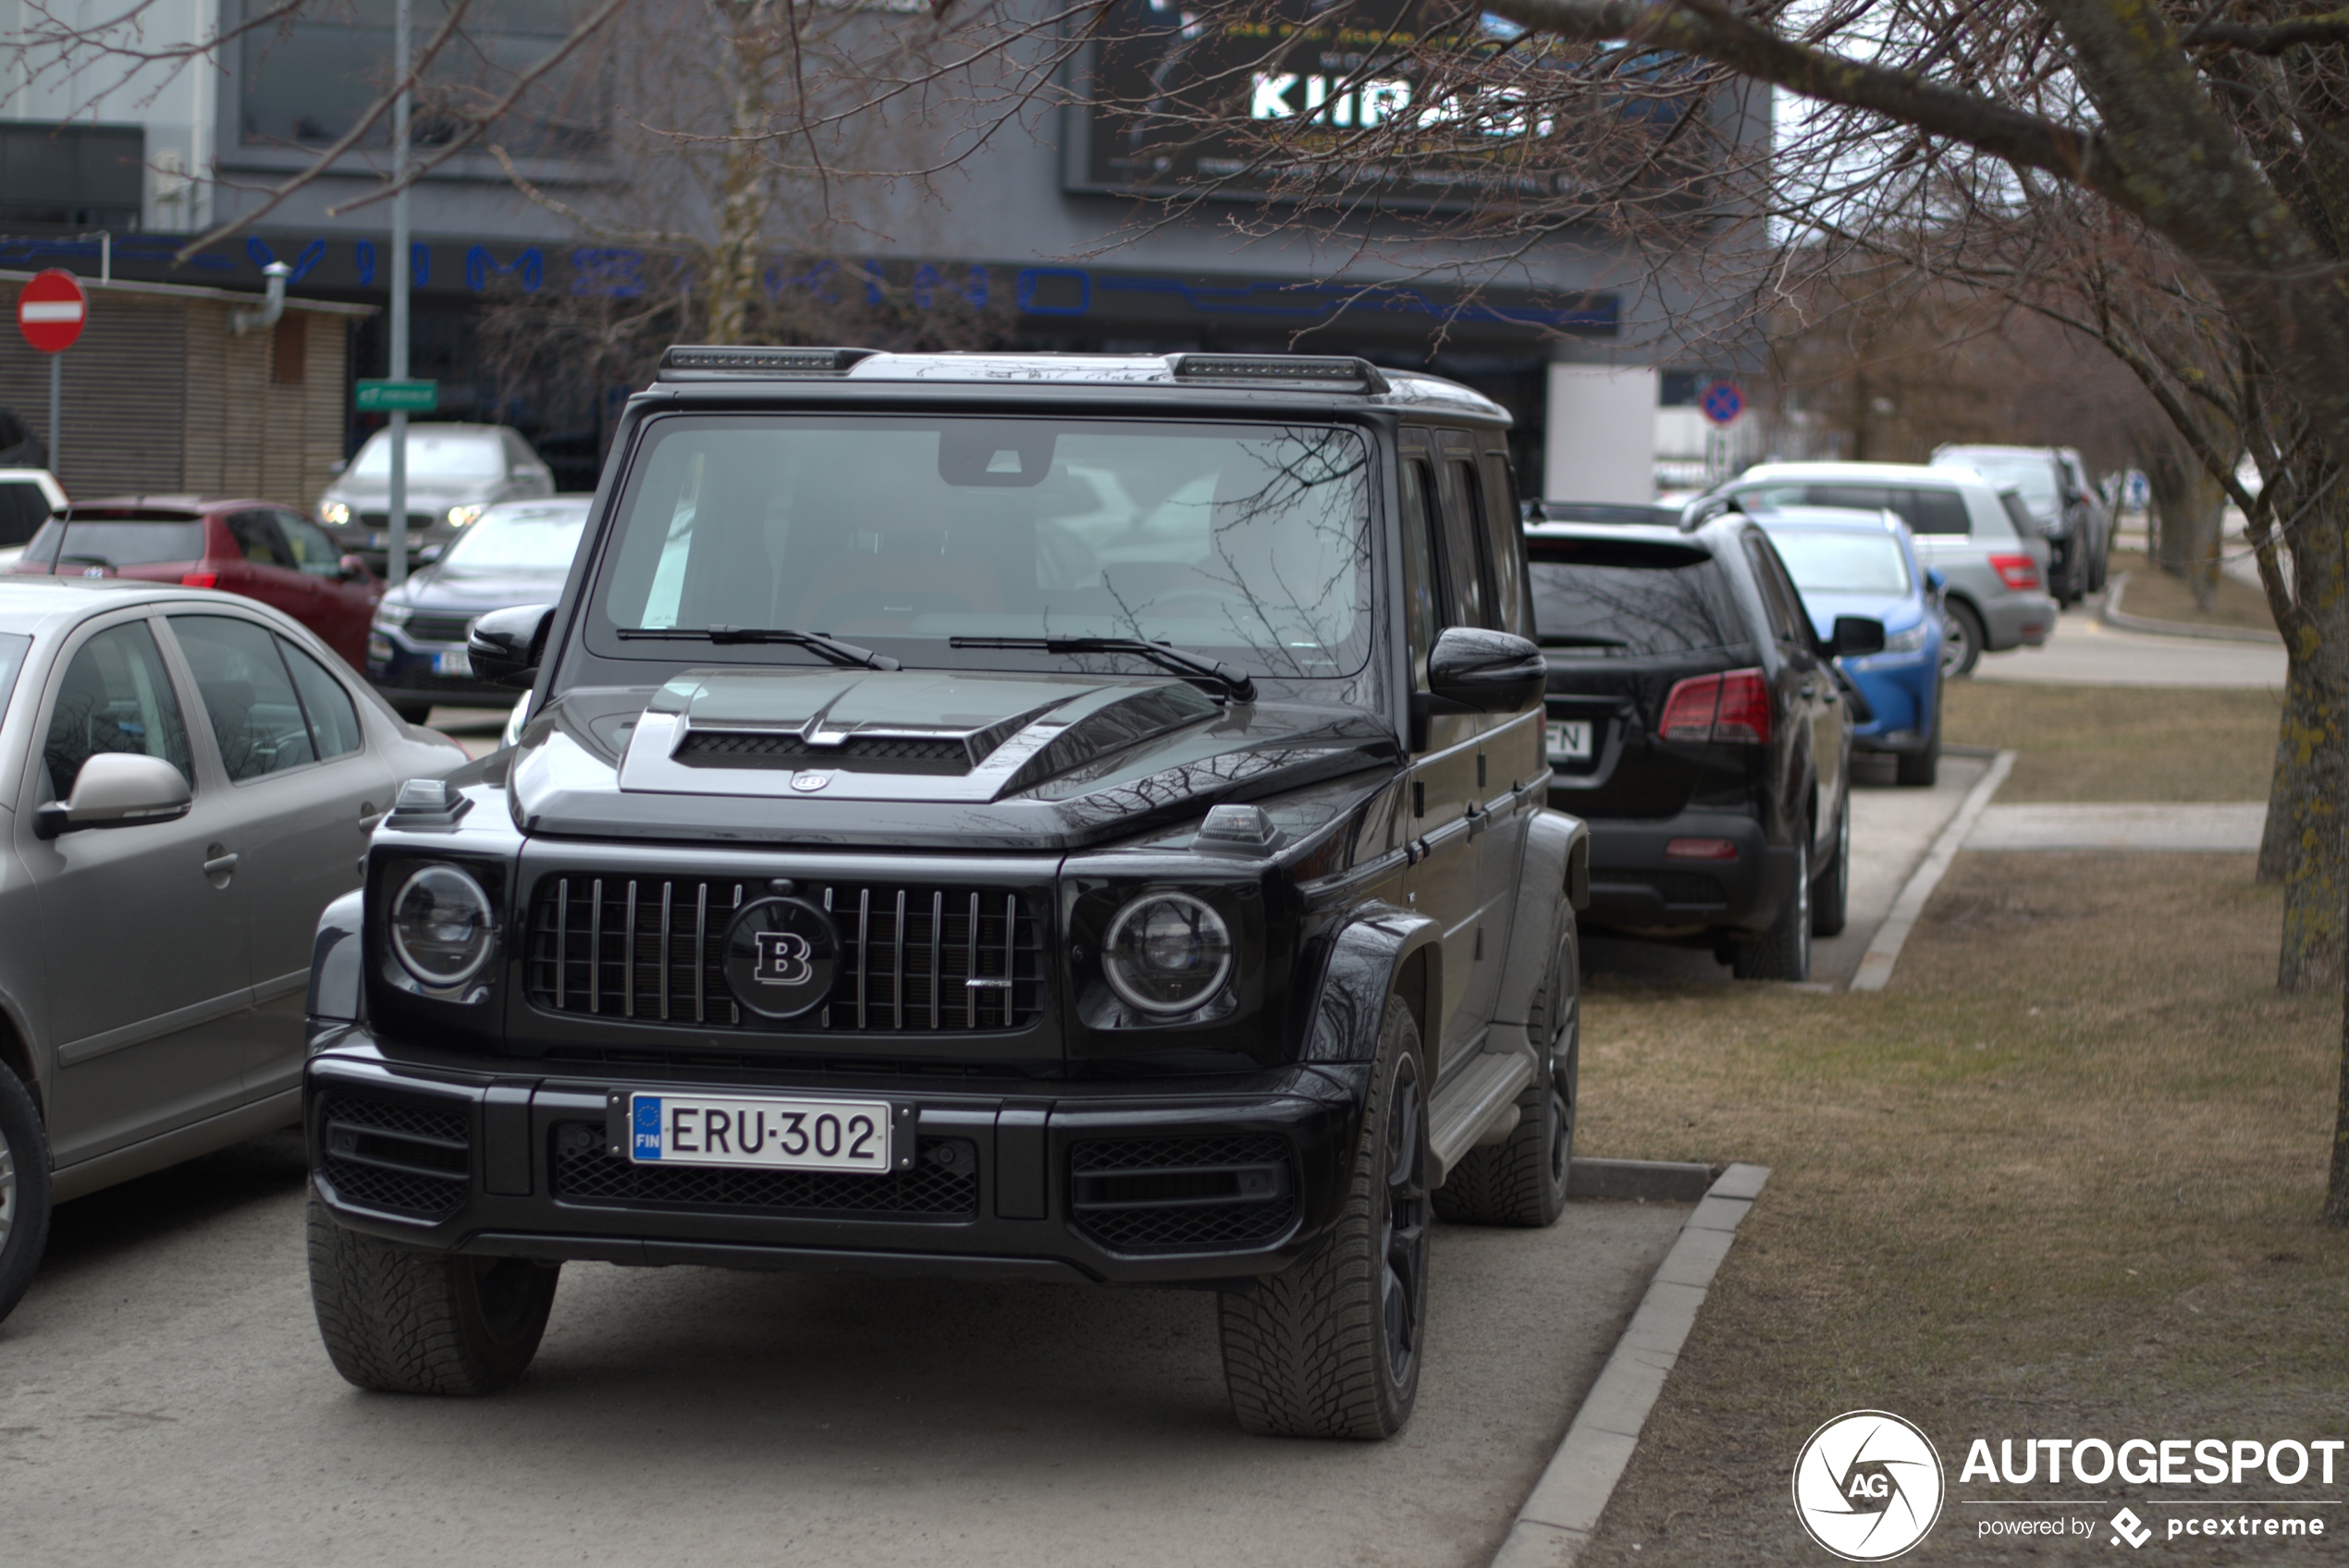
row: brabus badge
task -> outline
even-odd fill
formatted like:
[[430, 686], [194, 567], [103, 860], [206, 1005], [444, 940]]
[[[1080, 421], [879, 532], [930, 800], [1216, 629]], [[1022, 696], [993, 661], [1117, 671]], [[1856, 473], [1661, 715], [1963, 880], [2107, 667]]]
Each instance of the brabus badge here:
[[840, 945], [835, 927], [825, 911], [801, 899], [774, 897], [755, 900], [736, 913], [727, 931], [723, 965], [731, 990], [747, 1010], [762, 1017], [780, 1020], [800, 1016], [821, 1003], [830, 993], [839, 963]]
[[805, 771], [794, 774], [791, 780], [791, 787], [795, 790], [806, 792], [819, 790], [827, 787], [833, 777], [830, 771]]

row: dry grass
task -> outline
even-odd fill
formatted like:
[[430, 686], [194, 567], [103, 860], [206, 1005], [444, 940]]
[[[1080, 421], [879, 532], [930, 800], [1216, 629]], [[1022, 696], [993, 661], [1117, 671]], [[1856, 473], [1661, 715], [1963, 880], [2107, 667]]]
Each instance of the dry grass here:
[[2016, 749], [2022, 755], [1998, 799], [2004, 803], [2057, 801], [2195, 802], [2264, 800], [2267, 796], [2280, 716], [2280, 698], [2263, 691], [2063, 686], [1965, 680], [1946, 687], [1945, 737], [1950, 741]]
[[2128, 615], [2183, 624], [2273, 631], [2276, 621], [2260, 590], [2221, 574], [2211, 609], [2205, 611], [2195, 606], [2191, 589], [2183, 578], [2163, 571], [2140, 552], [2114, 550], [2109, 570], [2114, 578], [2126, 571], [2129, 575], [2121, 607]]
[[[1777, 986], [1593, 991], [1586, 1005], [1587, 1154], [1758, 1160], [1774, 1168], [1586, 1562], [1606, 1564], [1819, 1562], [1787, 1503], [1787, 1476], [1807, 1432], [1844, 1409], [1887, 1407], [1921, 1423], [1955, 1469], [1971, 1438], [2044, 1434], [2331, 1436], [2349, 1430], [2349, 1369], [2338, 1348], [2349, 1282], [2349, 1238], [2317, 1225], [2338, 1059], [2337, 1004], [2273, 992], [2278, 893], [2252, 884], [2250, 857], [1965, 854], [1944, 882], [1885, 994], [1824, 997]], [[1951, 1507], [1913, 1561], [2012, 1561], [2021, 1546], [1974, 1542], [1975, 1510]]]

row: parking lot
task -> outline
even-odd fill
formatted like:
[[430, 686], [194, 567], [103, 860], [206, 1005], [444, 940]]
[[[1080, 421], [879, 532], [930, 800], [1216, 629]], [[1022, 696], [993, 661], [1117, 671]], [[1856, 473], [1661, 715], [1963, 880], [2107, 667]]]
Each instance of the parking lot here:
[[0, 1371], [0, 1472], [6, 1476], [9, 1561], [52, 1564], [449, 1563], [857, 1562], [966, 1564], [1465, 1564], [1484, 1562], [1540, 1471], [1682, 1220], [1679, 1206], [1578, 1202], [1547, 1231], [1442, 1228], [1436, 1237], [1432, 1339], [1418, 1413], [1406, 1433], [1383, 1446], [1267, 1440], [1239, 1435], [1224, 1404], [1211, 1294], [570, 1266], [543, 1351], [523, 1385], [491, 1401], [459, 1402], [362, 1394], [335, 1375], [317, 1341], [303, 1270], [301, 1154], [293, 1135], [263, 1139], [61, 1207], [43, 1274], [7, 1325]]

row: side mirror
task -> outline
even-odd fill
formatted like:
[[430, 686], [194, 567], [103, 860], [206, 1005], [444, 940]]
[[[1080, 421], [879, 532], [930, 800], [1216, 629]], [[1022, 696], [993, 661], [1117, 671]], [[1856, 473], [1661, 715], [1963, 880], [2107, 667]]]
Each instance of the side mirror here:
[[96, 827], [118, 827], [175, 819], [188, 814], [192, 800], [190, 785], [176, 767], [161, 758], [133, 753], [99, 753], [86, 758], [79, 773], [68, 802], [44, 803], [36, 811], [35, 830], [38, 838], [49, 840], [66, 833]]
[[473, 624], [468, 640], [468, 658], [476, 679], [509, 687], [528, 688], [537, 672], [555, 612], [553, 605], [530, 605], [490, 612], [478, 618]]
[[339, 559], [337, 575], [339, 580], [346, 582], [364, 581], [372, 575], [364, 560], [356, 555], [345, 554]]
[[424, 545], [415, 551], [412, 558], [418, 565], [429, 565], [437, 561], [444, 552], [444, 546], [437, 544]]
[[1840, 616], [1835, 619], [1832, 653], [1838, 656], [1864, 655], [1881, 652], [1886, 644], [1886, 632], [1882, 621], [1870, 618]]
[[1947, 579], [1939, 570], [1935, 568], [1926, 568], [1925, 574], [1925, 580], [1929, 590], [1936, 594], [1943, 593], [1947, 586]]
[[1428, 656], [1429, 692], [1413, 694], [1413, 750], [1424, 747], [1424, 720], [1429, 715], [1473, 713], [1520, 714], [1538, 704], [1546, 689], [1548, 669], [1538, 646], [1531, 641], [1508, 632], [1455, 626], [1443, 631]]

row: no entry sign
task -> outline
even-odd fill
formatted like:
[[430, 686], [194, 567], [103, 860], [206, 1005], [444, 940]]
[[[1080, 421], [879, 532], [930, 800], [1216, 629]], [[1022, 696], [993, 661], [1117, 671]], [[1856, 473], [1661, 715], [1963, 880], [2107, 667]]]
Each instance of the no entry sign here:
[[38, 274], [24, 286], [18, 302], [18, 323], [23, 337], [36, 351], [58, 354], [72, 346], [82, 333], [88, 316], [87, 297], [74, 274], [52, 267]]

